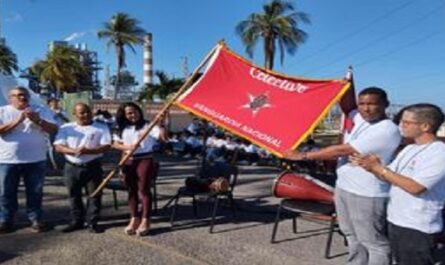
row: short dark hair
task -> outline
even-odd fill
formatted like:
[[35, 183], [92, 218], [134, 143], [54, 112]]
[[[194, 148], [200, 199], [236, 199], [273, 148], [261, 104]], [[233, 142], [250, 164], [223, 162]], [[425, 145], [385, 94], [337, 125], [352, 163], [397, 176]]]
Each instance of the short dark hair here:
[[59, 102], [59, 99], [52, 97], [47, 99], [47, 104], [48, 104], [54, 101], [57, 102]]
[[417, 121], [427, 123], [431, 128], [430, 132], [435, 134], [443, 123], [445, 118], [443, 112], [440, 107], [432, 104], [426, 103], [421, 103], [410, 105], [404, 108], [404, 111], [408, 111], [414, 113], [415, 117], [416, 117]]
[[368, 95], [377, 95], [382, 102], [386, 104], [388, 107], [389, 103], [389, 102], [387, 94], [382, 88], [376, 87], [372, 86], [374, 87], [368, 87], [362, 90], [359, 94], [359, 96]]

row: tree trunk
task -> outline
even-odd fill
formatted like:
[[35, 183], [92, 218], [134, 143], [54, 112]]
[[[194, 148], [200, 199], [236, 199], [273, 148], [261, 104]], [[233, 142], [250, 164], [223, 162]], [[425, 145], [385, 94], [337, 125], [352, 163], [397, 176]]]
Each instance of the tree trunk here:
[[121, 68], [119, 63], [118, 62], [116, 77], [114, 87], [113, 99], [116, 100], [117, 100], [117, 96], [119, 91], [120, 77]]
[[274, 61], [274, 39], [271, 37], [265, 37], [264, 44], [265, 63], [265, 68], [271, 70], [273, 69]]
[[117, 70], [115, 82], [113, 99], [116, 100], [117, 100], [117, 96], [119, 92], [120, 86], [120, 76], [121, 70], [124, 64], [124, 60], [123, 47], [121, 44], [117, 44], [116, 48], [117, 62]]

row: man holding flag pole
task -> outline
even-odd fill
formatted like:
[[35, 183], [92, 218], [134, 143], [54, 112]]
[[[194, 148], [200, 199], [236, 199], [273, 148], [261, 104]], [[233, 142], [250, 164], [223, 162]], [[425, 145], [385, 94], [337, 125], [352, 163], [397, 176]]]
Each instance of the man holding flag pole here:
[[[189, 89], [178, 97], [177, 105], [201, 118], [206, 119], [234, 134], [246, 139], [278, 156], [294, 160], [316, 160], [339, 159], [340, 165], [337, 171], [338, 177], [336, 195], [336, 205], [340, 226], [349, 241], [349, 264], [390, 264], [390, 249], [386, 234], [386, 206], [389, 186], [361, 168], [352, 166], [347, 160], [348, 156], [358, 153], [363, 154], [374, 153], [382, 157], [385, 164], [391, 161], [394, 152], [400, 143], [401, 137], [397, 126], [385, 116], [385, 109], [390, 105], [385, 91], [374, 86], [361, 91], [356, 102], [353, 88], [352, 73], [344, 80], [320, 80], [291, 77], [261, 68], [242, 58], [224, 45], [219, 45], [206, 70], [198, 81]], [[299, 153], [287, 150], [296, 148], [307, 136], [335, 103], [341, 99], [342, 110], [355, 125], [345, 136], [344, 143], [316, 151]]]
[[348, 156], [355, 154], [377, 154], [386, 165], [392, 160], [394, 152], [400, 143], [401, 137], [397, 126], [386, 117], [385, 110], [389, 105], [386, 92], [380, 88], [370, 87], [361, 91], [358, 96], [358, 101], [355, 100], [353, 81], [351, 71], [347, 77], [352, 85], [343, 97], [340, 103], [343, 112], [352, 122], [352, 129], [345, 132], [342, 144], [334, 145], [319, 150], [308, 152], [298, 152], [290, 150], [285, 153], [285, 158], [292, 160], [323, 160], [338, 159], [337, 178], [335, 193], [335, 202], [340, 228], [346, 237], [349, 249], [348, 264], [390, 264], [390, 248], [386, 233], [386, 208], [388, 197], [389, 185], [373, 176], [373, 174], [351, 164], [348, 160]]

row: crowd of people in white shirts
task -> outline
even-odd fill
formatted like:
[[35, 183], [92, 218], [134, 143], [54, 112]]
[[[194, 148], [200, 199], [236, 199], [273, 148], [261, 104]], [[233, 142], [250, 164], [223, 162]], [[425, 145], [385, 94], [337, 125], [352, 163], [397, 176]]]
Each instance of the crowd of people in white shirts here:
[[166, 149], [175, 154], [188, 157], [201, 157], [204, 151], [207, 159], [218, 160], [222, 159], [226, 160], [232, 157], [237, 151], [238, 161], [251, 165], [255, 165], [260, 162], [273, 162], [274, 156], [267, 151], [255, 145], [248, 141], [237, 137], [227, 132], [225, 132], [215, 127], [214, 125], [198, 119], [199, 118], [194, 118], [192, 121], [183, 131], [175, 133], [171, 133]]

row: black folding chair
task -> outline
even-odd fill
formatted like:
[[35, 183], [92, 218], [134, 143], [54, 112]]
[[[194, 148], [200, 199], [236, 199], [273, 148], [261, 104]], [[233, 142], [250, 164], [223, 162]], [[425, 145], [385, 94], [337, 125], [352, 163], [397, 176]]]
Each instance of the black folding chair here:
[[197, 197], [208, 199], [213, 199], [214, 201], [212, 210], [212, 214], [209, 232], [212, 233], [214, 228], [216, 214], [218, 209], [220, 199], [227, 198], [231, 208], [233, 217], [237, 216], [236, 215], [236, 211], [235, 202], [233, 196], [233, 192], [237, 182], [238, 174], [238, 169], [234, 166], [232, 166], [231, 173], [229, 177], [229, 187], [228, 191], [224, 192], [215, 193], [211, 192], [202, 192], [190, 189], [185, 186], [179, 188], [175, 196], [170, 200], [175, 202], [174, 203], [170, 219], [171, 226], [173, 227], [177, 209], [179, 198], [184, 197], [191, 197], [193, 201], [192, 201], [194, 216], [197, 217]]
[[338, 226], [336, 222], [336, 216], [335, 207], [333, 203], [329, 203], [331, 204], [321, 202], [304, 200], [292, 199], [283, 199], [278, 207], [275, 221], [272, 232], [271, 243], [276, 243], [275, 239], [279, 223], [281, 219], [281, 214], [283, 209], [294, 214], [292, 218], [293, 231], [296, 235], [297, 231], [297, 218], [300, 214], [311, 216], [322, 216], [329, 220], [329, 227], [328, 236], [326, 244], [324, 256], [326, 259], [330, 258], [330, 253], [333, 234], [335, 231], [339, 232]]

